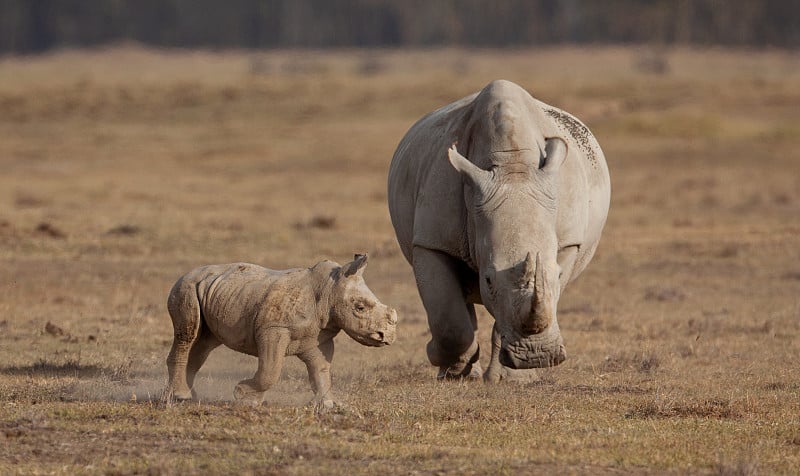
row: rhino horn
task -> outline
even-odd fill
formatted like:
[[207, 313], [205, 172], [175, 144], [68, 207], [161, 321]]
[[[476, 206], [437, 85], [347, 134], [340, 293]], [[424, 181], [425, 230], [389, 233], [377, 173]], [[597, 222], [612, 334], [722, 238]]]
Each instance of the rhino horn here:
[[[531, 309], [529, 317], [529, 321], [523, 324], [523, 331], [530, 334], [538, 334], [545, 330], [550, 323], [550, 317], [547, 312], [546, 305], [545, 290], [546, 282], [544, 278], [544, 267], [541, 265], [539, 253], [537, 253], [533, 267], [533, 273], [534, 277], [533, 284], [534, 291], [531, 301]], [[526, 272], [527, 274], [530, 258], [530, 252], [526, 258]]]
[[[536, 263], [530, 252], [528, 252], [525, 259], [522, 264], [522, 272], [521, 281], [523, 285], [530, 286], [535, 279]], [[537, 256], [538, 259], [538, 253]]]
[[479, 189], [485, 188], [490, 180], [492, 175], [491, 172], [482, 169], [468, 160], [468, 159], [459, 153], [455, 143], [448, 149], [448, 158], [453, 167], [463, 176], [467, 178], [471, 185], [472, 185]]
[[537, 308], [540, 308], [543, 303], [545, 299], [544, 296], [545, 289], [544, 269], [541, 265], [539, 252], [537, 253], [535, 263], [535, 277], [534, 284], [535, 300], [537, 304]]

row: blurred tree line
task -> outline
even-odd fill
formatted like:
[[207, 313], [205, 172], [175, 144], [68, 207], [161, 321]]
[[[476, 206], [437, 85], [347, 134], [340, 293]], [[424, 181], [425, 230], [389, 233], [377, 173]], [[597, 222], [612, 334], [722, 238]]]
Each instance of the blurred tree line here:
[[0, 0], [0, 52], [29, 53], [60, 47], [92, 46], [128, 40], [166, 47], [275, 48], [279, 47], [414, 46], [450, 45], [488, 47], [567, 43], [638, 43], [797, 47], [800, 43], [800, 0], [322, 0]]

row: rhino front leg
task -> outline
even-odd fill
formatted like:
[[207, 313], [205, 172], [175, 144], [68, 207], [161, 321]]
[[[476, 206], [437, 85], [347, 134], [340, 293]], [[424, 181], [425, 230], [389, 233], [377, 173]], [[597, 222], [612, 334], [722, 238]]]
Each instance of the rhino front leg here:
[[413, 267], [419, 292], [426, 311], [432, 336], [427, 346], [427, 352], [430, 362], [439, 368], [438, 378], [459, 378], [463, 377], [480, 378], [482, 371], [478, 362], [479, 348], [476, 339], [477, 319], [473, 305], [467, 302], [460, 274], [464, 264], [444, 253], [415, 246], [413, 250]]
[[501, 381], [502, 366], [499, 361], [499, 357], [501, 344], [501, 336], [498, 330], [497, 324], [493, 325], [492, 338], [492, 350], [489, 365], [483, 377], [486, 382], [495, 383]]
[[309, 382], [314, 393], [314, 398], [312, 402], [317, 409], [331, 409], [335, 404], [331, 389], [331, 377], [330, 370], [334, 352], [334, 341], [331, 339], [319, 344], [319, 346], [299, 354], [299, 358], [305, 363], [308, 373]]
[[278, 328], [270, 328], [262, 334], [256, 337], [258, 349], [258, 368], [253, 378], [240, 381], [234, 389], [234, 396], [237, 401], [243, 401], [258, 405], [263, 401], [264, 393], [279, 380], [287, 349], [291, 341], [288, 329]]

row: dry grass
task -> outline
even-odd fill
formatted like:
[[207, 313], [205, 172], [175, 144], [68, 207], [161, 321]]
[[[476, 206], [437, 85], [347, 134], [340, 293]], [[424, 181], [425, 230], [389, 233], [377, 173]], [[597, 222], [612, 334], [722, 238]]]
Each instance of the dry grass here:
[[[62, 52], [34, 59], [0, 59], [0, 442], [0, 472], [7, 474], [59, 473], [240, 474], [376, 473], [439, 474], [625, 473], [792, 474], [800, 469], [800, 212], [800, 67], [796, 55], [778, 52], [667, 51], [657, 70], [642, 66], [642, 52], [631, 49], [483, 51], [378, 51], [235, 53], [157, 52], [128, 47], [94, 52]], [[428, 332], [411, 273], [394, 241], [385, 202], [386, 171], [395, 146], [408, 127], [424, 113], [475, 90], [497, 76], [520, 82], [536, 95], [583, 118], [598, 136], [609, 160], [613, 185], [612, 210], [599, 252], [589, 270], [563, 295], [559, 319], [570, 356], [562, 366], [544, 371], [539, 382], [525, 385], [437, 382], [423, 352]], [[398, 308], [401, 318], [397, 344], [384, 349], [367, 349], [339, 336], [333, 384], [349, 409], [319, 416], [303, 405], [311, 397], [302, 366], [292, 360], [263, 408], [239, 407], [230, 402], [233, 384], [255, 371], [255, 360], [223, 349], [214, 352], [196, 383], [201, 402], [165, 407], [154, 400], [163, 385], [171, 330], [163, 301], [175, 278], [193, 266], [213, 262], [250, 261], [278, 268], [311, 264], [322, 257], [343, 261], [364, 250], [372, 254], [367, 280], [380, 299]], [[491, 319], [481, 311], [480, 337], [487, 346]]]

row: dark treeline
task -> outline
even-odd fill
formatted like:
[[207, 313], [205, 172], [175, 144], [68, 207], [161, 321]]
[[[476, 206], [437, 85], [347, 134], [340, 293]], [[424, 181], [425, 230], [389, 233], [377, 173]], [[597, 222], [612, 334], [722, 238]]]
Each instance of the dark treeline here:
[[416, 46], [449, 45], [487, 47], [566, 43], [640, 43], [796, 47], [800, 45], [800, 0], [224, 0], [0, 0], [0, 52], [30, 53], [57, 47], [93, 46], [128, 40], [168, 47], [272, 48], [277, 47]]

